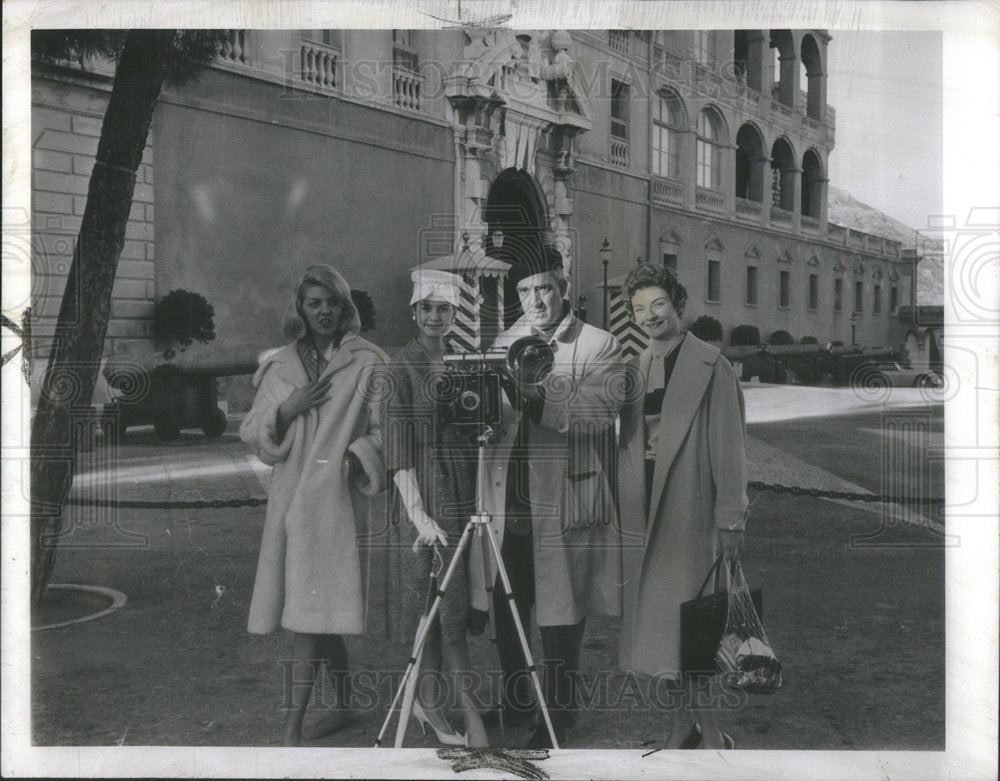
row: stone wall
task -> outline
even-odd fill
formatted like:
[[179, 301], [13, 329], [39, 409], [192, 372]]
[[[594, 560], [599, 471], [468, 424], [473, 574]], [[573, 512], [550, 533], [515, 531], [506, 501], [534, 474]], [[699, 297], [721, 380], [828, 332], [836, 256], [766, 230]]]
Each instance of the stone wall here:
[[[86, 85], [35, 77], [32, 90], [32, 217], [33, 239], [32, 268], [32, 327], [34, 356], [47, 357], [82, 219], [108, 95], [107, 85], [100, 82]], [[153, 151], [151, 138], [140, 165], [124, 248], [118, 265], [104, 354], [114, 353], [130, 343], [150, 341], [155, 294], [154, 271], [155, 248], [154, 238]]]

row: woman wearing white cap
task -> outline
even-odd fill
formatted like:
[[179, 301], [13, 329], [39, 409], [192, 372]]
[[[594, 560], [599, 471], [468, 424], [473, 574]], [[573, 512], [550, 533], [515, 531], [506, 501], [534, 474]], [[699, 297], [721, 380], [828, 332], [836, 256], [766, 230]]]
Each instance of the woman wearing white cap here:
[[[444, 564], [436, 545], [454, 547], [475, 508], [476, 458], [461, 453], [465, 440], [452, 430], [434, 431], [433, 376], [443, 369], [443, 356], [448, 350], [445, 338], [453, 325], [459, 302], [459, 277], [445, 271], [416, 269], [411, 276], [414, 286], [410, 304], [419, 335], [400, 350], [389, 366], [392, 391], [386, 403], [386, 467], [395, 485], [389, 501], [394, 543], [389, 549], [386, 627], [391, 638], [403, 642], [412, 642], [425, 609], [432, 566]], [[443, 744], [487, 747], [486, 731], [468, 690], [470, 663], [466, 637], [469, 621], [469, 598], [465, 562], [454, 570], [424, 648], [412, 712], [426, 733], [428, 723]], [[465, 720], [465, 735], [456, 732], [447, 721], [440, 674], [446, 665], [454, 683], [453, 690]]]

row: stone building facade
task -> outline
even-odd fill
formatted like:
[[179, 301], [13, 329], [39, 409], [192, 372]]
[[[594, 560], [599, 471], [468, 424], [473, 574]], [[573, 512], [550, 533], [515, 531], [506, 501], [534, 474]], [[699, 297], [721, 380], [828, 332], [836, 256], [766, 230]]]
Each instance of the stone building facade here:
[[[722, 322], [727, 335], [738, 324], [845, 343], [891, 345], [894, 307], [912, 302], [912, 268], [899, 243], [826, 222], [827, 169], [835, 138], [835, 110], [826, 104], [827, 50], [832, 40], [823, 30], [558, 31], [452, 30], [233, 30], [217, 61], [195, 84], [165, 88], [155, 113], [114, 292], [107, 351], [150, 340], [153, 303], [175, 287], [200, 292], [215, 306], [217, 345], [280, 344], [280, 317], [297, 269], [310, 262], [331, 262], [374, 300], [378, 319], [372, 339], [391, 348], [410, 337], [408, 269], [433, 258], [463, 251], [513, 258], [520, 243], [539, 240], [557, 246], [566, 258], [573, 299], [593, 323], [602, 324], [605, 257], [610, 290], [639, 259], [670, 265], [690, 291], [686, 321], [708, 314]], [[106, 64], [59, 68], [35, 62], [32, 83], [34, 283], [34, 335], [41, 351], [56, 319], [113, 70]], [[514, 296], [496, 279], [469, 274], [487, 302], [506, 303], [509, 320]]]

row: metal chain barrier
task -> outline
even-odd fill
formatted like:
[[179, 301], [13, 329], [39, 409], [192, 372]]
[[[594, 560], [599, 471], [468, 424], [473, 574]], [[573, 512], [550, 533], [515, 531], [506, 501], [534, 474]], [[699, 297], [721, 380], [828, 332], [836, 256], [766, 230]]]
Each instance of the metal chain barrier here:
[[759, 491], [770, 491], [778, 493], [786, 493], [794, 495], [806, 495], [812, 497], [838, 499], [871, 503], [881, 502], [899, 504], [912, 504], [945, 505], [945, 497], [897, 496], [807, 488], [777, 484], [770, 484], [759, 481], [748, 481], [748, 488]]
[[71, 497], [66, 500], [69, 505], [96, 507], [112, 507], [124, 509], [219, 509], [247, 507], [257, 507], [266, 505], [268, 499], [255, 497], [240, 499], [229, 499], [170, 501], [163, 500], [159, 501], [118, 500], [91, 499]]
[[[180, 501], [151, 501], [91, 499], [70, 497], [66, 504], [78, 506], [103, 507], [112, 507], [124, 509], [231, 509], [245, 507], [257, 507], [266, 505], [268, 499], [256, 497], [237, 499], [194, 500]], [[870, 503], [880, 502], [907, 505], [919, 504], [941, 506], [945, 504], [945, 497], [898, 496], [828, 490], [766, 483], [759, 481], [748, 481], [748, 488], [758, 491], [765, 491], [817, 498], [837, 499]]]

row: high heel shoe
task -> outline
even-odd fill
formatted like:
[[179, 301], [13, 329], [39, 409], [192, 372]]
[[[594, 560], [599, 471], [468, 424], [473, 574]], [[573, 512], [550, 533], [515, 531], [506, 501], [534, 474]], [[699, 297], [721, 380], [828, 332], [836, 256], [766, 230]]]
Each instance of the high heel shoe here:
[[419, 700], [414, 699], [412, 706], [412, 714], [421, 726], [422, 732], [426, 736], [426, 727], [429, 725], [436, 735], [439, 741], [444, 745], [457, 746], [467, 746], [467, 736], [459, 733], [449, 726], [450, 732], [443, 732], [430, 721]]
[[697, 749], [701, 743], [702, 737], [700, 726], [697, 722], [693, 722], [687, 736], [680, 746], [679, 748], [683, 750], [693, 749]]

